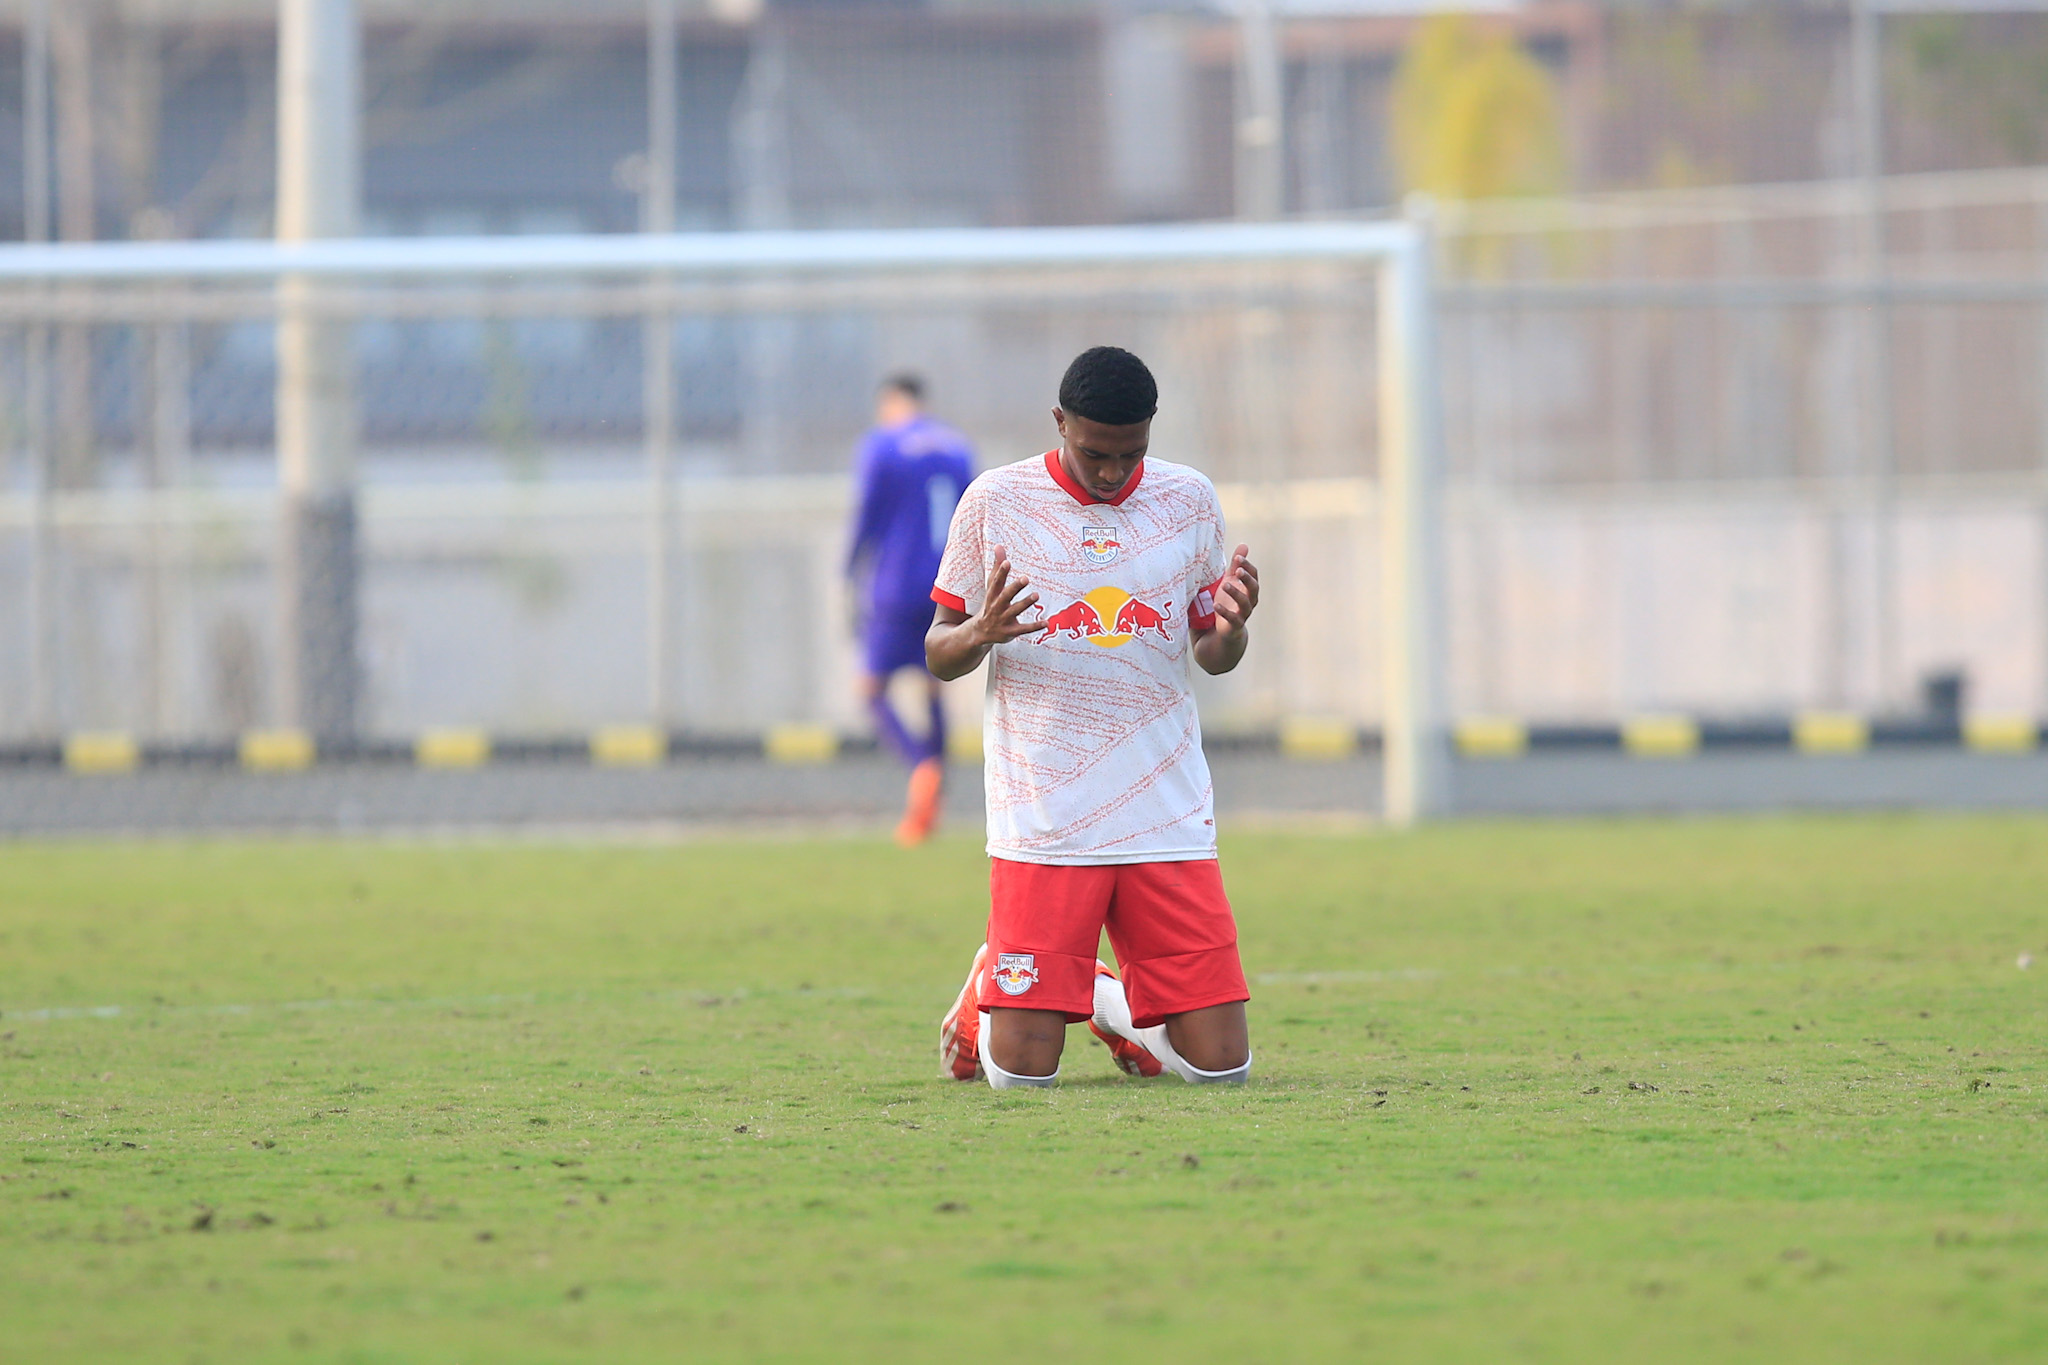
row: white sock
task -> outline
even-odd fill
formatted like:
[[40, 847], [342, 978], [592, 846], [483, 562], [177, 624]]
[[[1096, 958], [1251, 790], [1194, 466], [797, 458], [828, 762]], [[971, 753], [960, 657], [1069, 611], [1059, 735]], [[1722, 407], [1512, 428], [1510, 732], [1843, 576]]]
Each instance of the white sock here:
[[1247, 1080], [1251, 1066], [1250, 1056], [1239, 1068], [1211, 1073], [1192, 1066], [1172, 1047], [1164, 1023], [1141, 1029], [1134, 1025], [1127, 998], [1120, 981], [1104, 974], [1095, 977], [1094, 1000], [1094, 1021], [1100, 1026], [1146, 1048], [1170, 1071], [1192, 1084], [1237, 1083]]
[[1188, 1064], [1183, 1060], [1181, 1064], [1185, 1069], [1179, 1072], [1186, 1081], [1198, 1084], [1237, 1084], [1247, 1081], [1252, 1065], [1252, 1058], [1248, 1053], [1246, 1061], [1238, 1067], [1223, 1071], [1205, 1071]]
[[991, 1017], [988, 1011], [980, 1011], [980, 1060], [986, 1078], [992, 1089], [1001, 1090], [1012, 1088], [1051, 1088], [1059, 1081], [1059, 1069], [1047, 1076], [1028, 1076], [1007, 1072], [992, 1060], [989, 1047]]

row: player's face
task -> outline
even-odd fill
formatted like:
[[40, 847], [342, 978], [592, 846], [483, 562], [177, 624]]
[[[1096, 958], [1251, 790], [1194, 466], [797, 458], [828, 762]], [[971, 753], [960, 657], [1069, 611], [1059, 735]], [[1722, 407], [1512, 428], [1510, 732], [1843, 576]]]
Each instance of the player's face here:
[[1113, 498], [1137, 471], [1149, 447], [1150, 420], [1130, 425], [1106, 425], [1054, 408], [1053, 415], [1062, 438], [1061, 461], [1069, 476], [1101, 501]]
[[916, 400], [894, 387], [885, 387], [878, 392], [875, 411], [876, 424], [883, 427], [894, 427], [903, 425], [917, 416], [920, 410]]

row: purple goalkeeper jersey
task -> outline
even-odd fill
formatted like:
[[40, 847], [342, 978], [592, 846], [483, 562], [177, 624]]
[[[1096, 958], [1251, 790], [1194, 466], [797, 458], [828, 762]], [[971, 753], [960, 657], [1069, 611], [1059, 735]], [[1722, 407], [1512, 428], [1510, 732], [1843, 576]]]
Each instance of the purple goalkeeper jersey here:
[[858, 572], [864, 561], [870, 564], [866, 599], [876, 613], [927, 608], [955, 507], [973, 475], [971, 446], [959, 432], [922, 414], [902, 426], [870, 430], [857, 455], [858, 511], [849, 556], [849, 572]]

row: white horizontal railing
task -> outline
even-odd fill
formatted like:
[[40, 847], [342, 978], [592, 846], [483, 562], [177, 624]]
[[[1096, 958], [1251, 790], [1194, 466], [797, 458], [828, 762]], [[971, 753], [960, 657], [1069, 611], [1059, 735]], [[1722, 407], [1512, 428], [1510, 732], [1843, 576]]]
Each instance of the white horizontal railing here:
[[1242, 261], [1372, 260], [1402, 255], [1419, 240], [1413, 224], [1391, 221], [1009, 229], [867, 230], [660, 234], [611, 234], [331, 239], [294, 243], [246, 239], [173, 242], [122, 242], [0, 247], [0, 282], [228, 281], [299, 276], [329, 278], [456, 277], [666, 272], [726, 276], [846, 271], [854, 272], [1178, 264]]

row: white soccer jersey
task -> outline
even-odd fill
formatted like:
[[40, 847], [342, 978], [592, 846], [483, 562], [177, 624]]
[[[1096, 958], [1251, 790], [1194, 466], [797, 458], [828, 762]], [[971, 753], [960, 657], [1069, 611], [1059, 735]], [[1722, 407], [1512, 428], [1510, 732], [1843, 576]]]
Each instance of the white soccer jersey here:
[[1037, 592], [1043, 630], [991, 649], [984, 727], [988, 852], [995, 857], [1034, 863], [1103, 864], [1204, 859], [1216, 856], [1212, 793], [1188, 671], [1193, 630], [1214, 626], [1212, 591], [1227, 567], [1223, 517], [1209, 479], [1185, 466], [1147, 457], [1113, 502], [1100, 502], [1068, 477], [1055, 452], [988, 471], [971, 483], [956, 510], [933, 598], [970, 615], [979, 610], [997, 546]]

